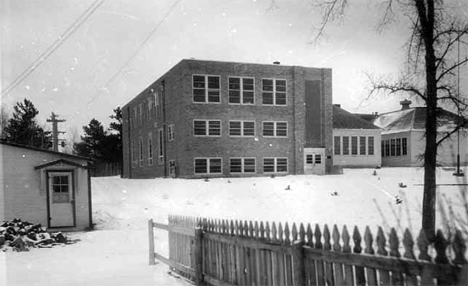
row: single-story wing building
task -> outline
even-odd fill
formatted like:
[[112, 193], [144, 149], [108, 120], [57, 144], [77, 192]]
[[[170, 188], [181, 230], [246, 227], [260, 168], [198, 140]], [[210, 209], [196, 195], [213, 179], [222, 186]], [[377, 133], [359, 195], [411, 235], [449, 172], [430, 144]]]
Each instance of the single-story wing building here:
[[337, 104], [333, 104], [333, 163], [335, 166], [350, 167], [381, 167], [380, 145], [381, 137], [381, 129], [370, 122], [362, 118], [358, 115], [349, 112], [343, 109]]
[[[410, 107], [411, 101], [407, 100], [399, 102], [402, 106], [401, 110], [381, 114], [375, 119], [374, 124], [382, 129], [382, 139], [381, 143], [382, 155], [382, 166], [400, 167], [407, 166], [422, 166], [425, 149], [425, 133], [426, 111], [426, 107]], [[460, 154], [460, 165], [468, 165], [468, 127], [465, 123], [465, 127], [460, 129], [461, 132], [452, 134], [449, 138], [442, 142], [438, 148], [437, 160], [437, 164], [441, 166], [456, 166], [458, 152]], [[456, 128], [458, 120], [463, 120], [463, 118], [447, 110], [440, 108], [438, 111], [438, 126], [437, 130], [439, 139], [452, 131]]]
[[34, 223], [39, 223], [48, 228], [57, 228], [68, 231], [92, 229], [91, 186], [90, 175], [88, 170], [90, 159], [83, 157], [0, 141], [0, 155], [1, 159], [0, 170], [0, 221], [9, 220], [17, 218]]

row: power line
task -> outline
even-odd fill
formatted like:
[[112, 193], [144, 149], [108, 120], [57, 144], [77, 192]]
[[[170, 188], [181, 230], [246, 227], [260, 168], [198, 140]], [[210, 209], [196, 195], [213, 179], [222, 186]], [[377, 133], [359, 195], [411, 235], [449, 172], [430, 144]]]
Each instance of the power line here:
[[94, 12], [98, 8], [107, 0], [96, 0], [55, 40], [36, 60], [32, 63], [7, 87], [3, 90], [1, 94], [2, 98], [11, 92], [17, 86], [23, 81], [36, 69], [46, 60], [75, 32]]
[[[106, 83], [101, 89], [105, 89], [122, 71], [134, 58], [142, 48], [143, 48], [159, 27], [166, 19], [172, 12], [176, 6], [181, 0], [176, 0], [169, 9], [161, 20], [159, 21], [155, 27], [140, 45], [138, 48], [131, 56], [119, 69]], [[100, 94], [100, 90], [96, 91], [93, 97], [88, 101], [88, 105], [92, 103]]]

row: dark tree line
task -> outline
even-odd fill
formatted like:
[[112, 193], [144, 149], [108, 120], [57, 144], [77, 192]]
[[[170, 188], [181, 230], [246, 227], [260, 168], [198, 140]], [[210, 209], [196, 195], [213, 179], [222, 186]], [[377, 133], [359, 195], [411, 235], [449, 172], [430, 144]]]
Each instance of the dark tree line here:
[[113, 109], [114, 113], [109, 117], [114, 120], [114, 121], [109, 124], [109, 128], [106, 130], [100, 121], [94, 118], [90, 121], [88, 125], [83, 126], [84, 135], [80, 137], [82, 142], [74, 143], [74, 153], [78, 155], [92, 158], [98, 161], [113, 163], [121, 163], [122, 159], [122, 140], [121, 136], [122, 130], [122, 112], [120, 107]]
[[50, 132], [46, 132], [37, 122], [35, 117], [40, 113], [29, 99], [25, 99], [21, 102], [16, 103], [11, 119], [8, 115], [4, 106], [2, 106], [1, 135], [1, 139], [8, 142], [45, 149], [49, 149], [51, 147], [52, 141]]

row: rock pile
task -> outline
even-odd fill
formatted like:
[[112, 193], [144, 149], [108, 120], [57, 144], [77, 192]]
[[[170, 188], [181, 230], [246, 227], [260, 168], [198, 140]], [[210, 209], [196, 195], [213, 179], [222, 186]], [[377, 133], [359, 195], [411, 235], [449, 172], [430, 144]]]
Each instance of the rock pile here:
[[58, 244], [65, 244], [69, 241], [61, 232], [53, 233], [47, 232], [45, 227], [42, 227], [41, 224], [35, 224], [21, 220], [21, 219], [16, 218], [10, 221], [5, 221], [0, 224], [0, 250], [7, 251], [9, 248], [15, 251], [29, 251], [29, 248], [34, 247], [49, 248]]

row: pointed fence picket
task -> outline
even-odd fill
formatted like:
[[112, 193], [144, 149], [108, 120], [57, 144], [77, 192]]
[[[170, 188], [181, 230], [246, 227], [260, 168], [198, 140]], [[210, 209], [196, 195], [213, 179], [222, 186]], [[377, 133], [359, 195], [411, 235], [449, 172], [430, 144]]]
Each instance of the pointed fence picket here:
[[466, 244], [459, 230], [449, 239], [445, 238], [441, 231], [437, 231], [435, 243], [430, 244], [422, 230], [415, 241], [407, 228], [400, 240], [394, 227], [387, 235], [380, 226], [375, 237], [367, 226], [362, 235], [358, 227], [354, 227], [351, 236], [346, 225], [340, 230], [336, 224], [331, 228], [325, 224], [322, 228], [318, 225], [305, 224], [212, 219], [187, 217], [171, 215], [168, 220], [168, 225], [149, 222], [151, 238], [153, 227], [165, 229], [169, 231], [169, 259], [165, 258], [155, 252], [150, 238], [150, 264], [156, 258], [170, 265], [174, 271], [187, 278], [195, 281], [197, 285], [231, 286], [270, 285], [276, 286], [323, 285], [468, 285], [468, 269], [466, 257]]

